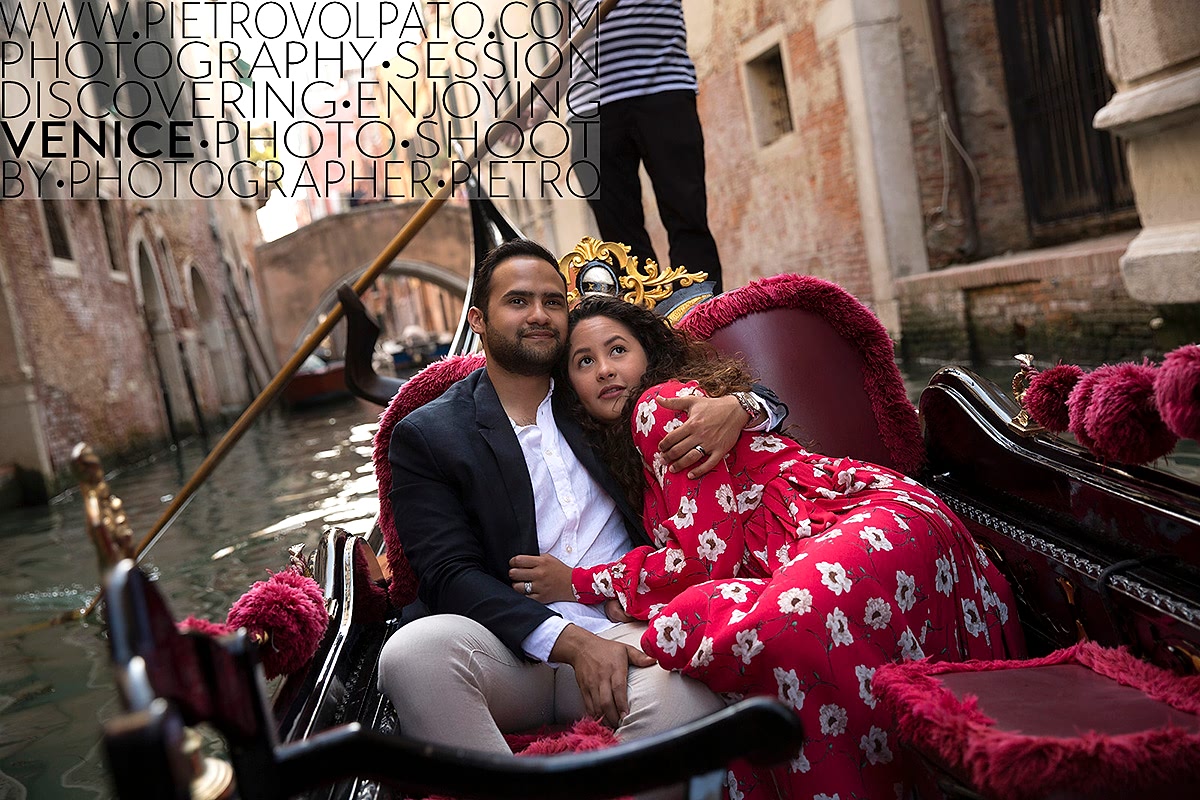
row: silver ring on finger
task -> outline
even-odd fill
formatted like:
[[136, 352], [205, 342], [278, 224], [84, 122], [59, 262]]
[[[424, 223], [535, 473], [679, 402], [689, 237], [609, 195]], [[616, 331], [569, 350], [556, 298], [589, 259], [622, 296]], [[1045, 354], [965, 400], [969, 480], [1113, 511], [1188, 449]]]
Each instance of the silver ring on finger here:
[[531, 595], [533, 590], [531, 581], [524, 581], [524, 595]]
[[707, 457], [708, 453], [701, 445], [696, 445], [693, 449], [697, 450], [701, 455], [703, 457]]

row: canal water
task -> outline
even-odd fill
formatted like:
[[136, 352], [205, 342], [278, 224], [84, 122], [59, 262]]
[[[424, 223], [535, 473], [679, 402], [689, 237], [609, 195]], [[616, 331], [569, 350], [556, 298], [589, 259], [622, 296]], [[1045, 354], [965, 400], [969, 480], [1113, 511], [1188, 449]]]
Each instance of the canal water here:
[[[370, 458], [379, 408], [354, 401], [303, 413], [275, 414], [257, 422], [154, 546], [143, 563], [157, 576], [174, 614], [223, 621], [231, 603], [254, 582], [287, 565], [287, 547], [300, 542], [313, 546], [324, 524], [339, 525], [353, 533], [369, 531], [378, 507]], [[0, 800], [111, 797], [99, 745], [99, 724], [117, 711], [103, 628], [96, 619], [63, 625], [0, 641]], [[0, 631], [35, 623], [84, 605], [98, 588], [97, 561], [84, 531], [79, 493], [71, 493], [47, 507], [0, 513]], [[111, 490], [124, 500], [136, 537], [147, 532], [206, 455], [199, 443], [191, 442], [177, 456], [174, 452], [108, 476]]]
[[[379, 409], [354, 401], [305, 413], [275, 414], [257, 422], [151, 550], [144, 564], [156, 575], [177, 619], [190, 615], [222, 621], [231, 603], [253, 582], [286, 565], [288, 547], [301, 541], [313, 546], [324, 524], [340, 525], [353, 533], [368, 532], [378, 507], [370, 458]], [[99, 745], [99, 725], [117, 711], [102, 626], [94, 620], [63, 625], [0, 641], [0, 800], [31, 798], [110, 798]], [[84, 533], [79, 496], [73, 492], [47, 507], [0, 514], [0, 631], [31, 624], [84, 605], [98, 587], [96, 560]], [[136, 535], [145, 534], [203, 459], [204, 450], [194, 441], [182, 449], [109, 476], [111, 488], [124, 501]], [[1189, 441], [1168, 467], [1200, 483], [1200, 453]], [[914, 401], [934, 367], [911, 370], [905, 382]], [[1007, 366], [980, 370], [1005, 385], [1014, 371]]]

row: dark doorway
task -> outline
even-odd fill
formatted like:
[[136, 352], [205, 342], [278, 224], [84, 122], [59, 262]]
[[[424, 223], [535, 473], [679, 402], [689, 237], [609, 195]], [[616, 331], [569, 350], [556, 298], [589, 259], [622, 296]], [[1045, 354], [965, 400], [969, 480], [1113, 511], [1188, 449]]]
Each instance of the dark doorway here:
[[995, 0], [994, 6], [1004, 64], [1011, 116], [1027, 207], [1035, 238], [1055, 238], [1053, 231], [1089, 227], [1123, 227], [1137, 222], [1134, 200], [1122, 146], [1111, 134], [1093, 129], [1092, 118], [1114, 92], [1105, 70], [1099, 43], [1098, 17], [1101, 0]]

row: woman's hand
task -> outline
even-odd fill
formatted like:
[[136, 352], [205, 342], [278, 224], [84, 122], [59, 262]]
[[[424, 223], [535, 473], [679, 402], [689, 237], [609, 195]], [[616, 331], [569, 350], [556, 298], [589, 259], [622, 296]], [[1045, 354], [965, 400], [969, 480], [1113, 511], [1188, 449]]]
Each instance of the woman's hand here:
[[510, 560], [509, 576], [514, 590], [543, 603], [550, 603], [560, 601], [572, 601], [576, 599], [571, 580], [572, 569], [556, 558], [549, 555], [517, 555]]
[[699, 394], [679, 397], [659, 397], [656, 402], [665, 408], [686, 413], [687, 418], [682, 425], [664, 436], [659, 445], [672, 473], [688, 470], [687, 478], [696, 479], [713, 469], [734, 446], [747, 421], [747, 413], [732, 394], [714, 399]]
[[631, 616], [626, 612], [617, 599], [610, 599], [604, 602], [604, 611], [609, 620], [615, 623], [622, 623], [634, 621], [635, 618]]

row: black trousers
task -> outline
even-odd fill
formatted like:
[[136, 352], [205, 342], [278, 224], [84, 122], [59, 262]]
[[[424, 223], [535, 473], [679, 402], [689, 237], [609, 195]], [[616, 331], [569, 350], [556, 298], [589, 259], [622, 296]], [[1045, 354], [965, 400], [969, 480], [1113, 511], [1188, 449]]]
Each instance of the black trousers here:
[[[721, 268], [716, 244], [708, 227], [703, 134], [697, 112], [695, 92], [680, 90], [616, 101], [600, 106], [596, 118], [573, 121], [573, 160], [591, 160], [599, 174], [599, 186], [583, 186], [603, 240], [621, 242], [630, 246], [630, 252], [643, 264], [648, 257], [665, 266], [685, 266], [691, 271], [705, 271], [716, 284], [716, 293], [722, 290]], [[660, 217], [667, 232], [670, 251], [668, 263], [657, 258], [645, 226], [639, 169], [644, 163], [655, 193]]]

